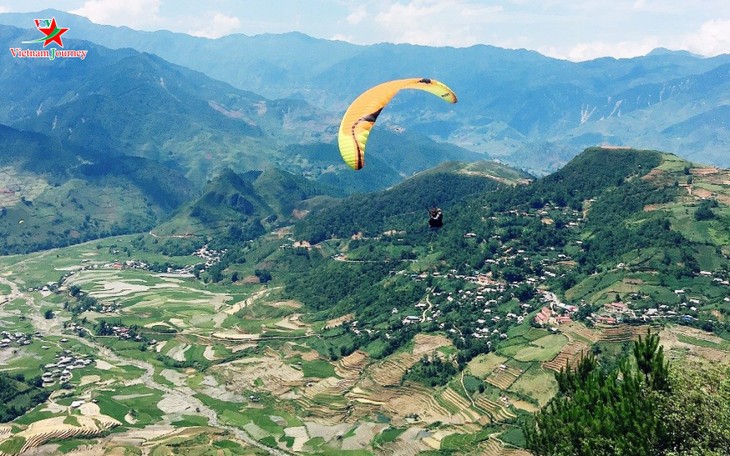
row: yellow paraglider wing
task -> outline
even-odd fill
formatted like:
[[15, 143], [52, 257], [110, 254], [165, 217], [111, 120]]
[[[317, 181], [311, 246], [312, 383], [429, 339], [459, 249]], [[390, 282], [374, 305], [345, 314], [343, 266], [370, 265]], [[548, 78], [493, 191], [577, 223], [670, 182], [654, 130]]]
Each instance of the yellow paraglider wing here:
[[352, 169], [359, 170], [364, 166], [364, 155], [365, 147], [370, 131], [382, 110], [401, 89], [415, 89], [429, 92], [451, 103], [457, 103], [456, 95], [444, 84], [436, 80], [423, 78], [412, 78], [391, 81], [383, 83], [369, 89], [360, 95], [348, 108], [343, 117], [338, 134], [338, 141], [339, 149], [343, 159]]

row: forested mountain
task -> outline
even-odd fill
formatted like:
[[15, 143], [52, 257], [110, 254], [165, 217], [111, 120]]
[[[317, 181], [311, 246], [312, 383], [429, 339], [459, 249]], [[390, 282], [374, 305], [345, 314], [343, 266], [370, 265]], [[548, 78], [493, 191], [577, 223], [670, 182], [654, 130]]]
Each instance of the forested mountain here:
[[[203, 74], [168, 62], [157, 56], [128, 49], [110, 50], [89, 42], [68, 40], [69, 45], [87, 49], [90, 55], [84, 60], [12, 59], [0, 76], [0, 82], [10, 89], [1, 94], [0, 122], [20, 129], [40, 132], [75, 145], [148, 158], [179, 169], [190, 179], [201, 185], [227, 167], [239, 172], [277, 167], [314, 178], [333, 179], [347, 187], [347, 180], [339, 177], [350, 173], [332, 145], [339, 120], [336, 115], [294, 98], [272, 100], [212, 79]], [[486, 157], [451, 145], [437, 143], [419, 134], [405, 133], [392, 142], [384, 132], [385, 139], [369, 150], [368, 158], [376, 165], [370, 174], [383, 174], [386, 179], [348, 190], [370, 190], [393, 184], [405, 176], [451, 159], [474, 160]], [[0, 41], [10, 48], [22, 41], [31, 32], [0, 25]], [[317, 151], [330, 148], [335, 152], [327, 161], [320, 156], [300, 158], [294, 145]], [[380, 155], [384, 162], [377, 166]]]
[[728, 55], [705, 59], [685, 52], [658, 49], [643, 58], [619, 59], [605, 58], [576, 63], [549, 58], [532, 51], [503, 49], [482, 45], [465, 48], [439, 48], [385, 43], [365, 46], [318, 39], [297, 33], [255, 36], [233, 35], [213, 40], [168, 32], [145, 32], [93, 24], [84, 18], [52, 10], [27, 14], [0, 14], [0, 22], [28, 29], [37, 15], [54, 16], [71, 26], [75, 36], [113, 48], [129, 47], [156, 55], [246, 90], [271, 98], [295, 97], [332, 114], [340, 114], [355, 96], [370, 86], [389, 79], [416, 76], [434, 77], [448, 83], [460, 97], [459, 105], [446, 112], [434, 101], [410, 93], [399, 96], [381, 118], [423, 134], [502, 158], [515, 165], [542, 173], [557, 169], [584, 147], [605, 143], [673, 151], [688, 159], [725, 166], [730, 165], [724, 151], [730, 141], [721, 116], [728, 99]]
[[117, 154], [112, 151], [74, 146], [38, 133], [20, 131], [0, 125], [0, 251], [4, 254], [25, 252], [78, 243], [90, 239], [150, 229], [177, 208], [196, 194], [196, 187], [178, 171], [148, 159]]
[[205, 186], [201, 196], [194, 199], [183, 206], [168, 220], [155, 229], [156, 234], [163, 236], [191, 236], [202, 238], [216, 239], [216, 244], [228, 242], [239, 242], [253, 239], [262, 235], [270, 228], [284, 225], [304, 216], [307, 211], [302, 203], [319, 196], [342, 196], [340, 191], [280, 170], [251, 171], [241, 175], [227, 169]]
[[[294, 238], [328, 246], [343, 255], [340, 262], [295, 249], [271, 266], [273, 277], [285, 276], [286, 292], [329, 319], [353, 311], [362, 328], [381, 329], [365, 337], [343, 339], [352, 349], [379, 341], [394, 350], [408, 338], [396, 340], [385, 336], [402, 324], [401, 319], [390, 317], [387, 310], [400, 307], [392, 299], [412, 300], [429, 286], [442, 287], [438, 274], [485, 275], [508, 284], [510, 293], [492, 296], [509, 307], [535, 298], [536, 285], [541, 282], [564, 297], [566, 303], [580, 307], [584, 317], [600, 311], [605, 303], [614, 300], [635, 301], [637, 321], [642, 322], [641, 313], [665, 303], [680, 304], [673, 290], [692, 290], [704, 307], [693, 310], [683, 322], [730, 334], [725, 318], [715, 319], [711, 312], [727, 314], [726, 289], [720, 282], [730, 268], [726, 242], [728, 238], [726, 201], [730, 194], [724, 179], [730, 172], [688, 163], [673, 155], [650, 151], [593, 148], [586, 150], [559, 171], [530, 183], [518, 174], [503, 180], [471, 171], [480, 165], [447, 165], [416, 176], [391, 189], [364, 197], [357, 196], [321, 205], [294, 226]], [[453, 343], [462, 350], [465, 362], [478, 353], [485, 341], [468, 335], [475, 331], [461, 329]], [[456, 306], [443, 304], [454, 312], [419, 327], [423, 329], [465, 324]], [[426, 208], [435, 203], [444, 210], [444, 227], [436, 231], [428, 229]], [[430, 276], [425, 282], [415, 282], [407, 275], [391, 275], [403, 269]], [[622, 292], [609, 293], [625, 282], [645, 284]], [[504, 331], [509, 323], [492, 321], [486, 326]], [[709, 238], [699, 233], [713, 233]]]

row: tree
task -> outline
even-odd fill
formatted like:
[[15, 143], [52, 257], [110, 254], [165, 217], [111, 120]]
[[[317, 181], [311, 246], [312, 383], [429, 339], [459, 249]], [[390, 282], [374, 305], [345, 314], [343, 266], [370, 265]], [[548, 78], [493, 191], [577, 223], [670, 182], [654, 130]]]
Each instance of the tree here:
[[669, 391], [668, 367], [664, 359], [657, 335], [648, 333], [646, 338], [635, 343], [633, 352], [636, 368], [626, 360], [616, 369], [604, 373], [592, 355], [583, 358], [574, 370], [568, 369], [562, 371], [557, 375], [559, 392], [546, 408], [536, 415], [533, 422], [525, 424], [524, 429], [528, 448], [536, 455], [617, 455], [636, 456], [660, 454], [667, 430], [658, 411], [660, 405]]
[[255, 274], [259, 279], [261, 283], [267, 283], [272, 279], [272, 275], [271, 274], [268, 270], [264, 269], [258, 270], [260, 269], [255, 269]]
[[661, 405], [660, 410], [662, 421], [667, 431], [664, 436], [666, 454], [674, 456], [690, 456], [695, 455], [718, 456], [727, 454], [730, 449], [730, 379], [730, 365], [724, 365], [691, 363], [680, 369], [673, 369], [669, 378], [673, 393]]
[[716, 217], [711, 209], [718, 206], [717, 200], [706, 199], [701, 201], [696, 211], [695, 212], [694, 216], [697, 221], [701, 221], [710, 220]]
[[663, 347], [659, 345], [659, 339], [658, 335], [649, 333], [645, 339], [640, 336], [638, 341], [634, 345], [633, 353], [640, 372], [644, 375], [644, 383], [656, 391], [666, 391], [669, 387], [669, 372], [668, 363], [664, 362]]
[[69, 294], [74, 297], [77, 297], [79, 294], [81, 290], [81, 289], [79, 285], [74, 284], [69, 287]]

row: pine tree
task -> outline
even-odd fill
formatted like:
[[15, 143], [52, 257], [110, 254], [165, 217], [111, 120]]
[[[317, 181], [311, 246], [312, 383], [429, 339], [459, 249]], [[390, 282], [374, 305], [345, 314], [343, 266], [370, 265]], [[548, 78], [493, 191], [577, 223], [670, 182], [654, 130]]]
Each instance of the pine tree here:
[[607, 455], [640, 456], [657, 453], [666, 431], [659, 418], [658, 408], [663, 396], [669, 389], [669, 370], [657, 335], [649, 333], [645, 339], [640, 338], [634, 345], [633, 355], [637, 367], [626, 361], [611, 372], [603, 372], [592, 354], [583, 357], [575, 368], [562, 370], [556, 377], [559, 385], [559, 393], [546, 408], [535, 416], [534, 422], [525, 424], [524, 429], [528, 448], [536, 455]]

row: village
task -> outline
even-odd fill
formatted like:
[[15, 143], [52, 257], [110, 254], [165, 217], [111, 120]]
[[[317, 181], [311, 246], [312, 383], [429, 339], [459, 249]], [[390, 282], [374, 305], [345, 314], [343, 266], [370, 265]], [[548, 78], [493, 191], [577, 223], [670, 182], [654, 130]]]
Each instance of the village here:
[[[80, 369], [90, 365], [93, 361], [92, 356], [74, 354], [70, 350], [66, 349], [59, 352], [56, 356], [55, 362], [47, 364], [43, 367], [43, 372], [41, 376], [42, 386], [47, 387], [53, 386], [57, 381], [60, 385], [71, 380], [73, 376], [72, 371], [76, 369]], [[30, 333], [1, 331], [0, 348], [5, 349], [27, 346], [32, 343], [33, 338], [43, 338], [41, 332]], [[51, 341], [48, 344], [40, 346], [42, 350], [50, 350]], [[58, 341], [64, 343], [68, 342], [68, 339], [63, 338]]]
[[57, 354], [55, 362], [46, 364], [41, 378], [43, 383], [43, 387], [51, 387], [57, 383], [62, 384], [69, 382], [73, 377], [73, 371], [79, 369], [89, 366], [93, 362], [93, 358], [89, 355], [80, 355], [72, 353], [70, 350], [64, 350]]
[[[620, 298], [614, 293], [604, 304], [588, 303], [583, 299], [573, 304], [564, 303], [551, 289], [553, 284], [577, 265], [568, 251], [580, 251], [583, 243], [580, 239], [571, 239], [569, 248], [562, 251], [551, 246], [543, 251], [527, 251], [518, 239], [502, 244], [501, 236], [494, 234], [490, 239], [501, 243], [500, 253], [485, 260], [485, 267], [470, 274], [460, 274], [454, 269], [443, 271], [431, 270], [414, 274], [407, 269], [391, 271], [392, 275], [408, 276], [411, 280], [437, 285], [430, 288], [428, 294], [410, 309], [391, 308], [391, 314], [400, 318], [403, 327], [418, 324], [432, 325], [463, 341], [468, 338], [487, 340], [487, 345], [491, 347], [499, 341], [508, 339], [508, 329], [527, 320], [532, 326], [544, 328], [559, 334], [561, 326], [579, 320], [591, 326], [616, 326], [622, 324], [643, 324], [664, 321], [683, 324], [706, 325], [714, 323], [712, 317], [703, 316], [701, 308], [709, 299], [700, 293], [679, 289], [673, 291], [676, 300], [657, 301], [640, 292], [626, 293]], [[566, 229], [579, 228], [583, 222], [582, 212], [548, 205], [540, 210], [508, 211], [506, 217], [528, 217], [537, 218], [547, 225], [555, 222], [550, 216], [557, 211]], [[724, 275], [708, 271], [701, 271], [696, 276], [711, 279], [715, 286], [727, 288], [726, 293], [730, 295], [730, 283]], [[359, 262], [374, 262], [340, 252], [330, 256], [334, 261]], [[378, 332], [359, 322], [349, 322], [354, 332]], [[520, 280], [509, 281], [505, 272], [509, 268], [520, 269]], [[359, 234], [357, 240], [377, 241], [392, 234], [388, 232], [370, 239]], [[478, 235], [473, 232], [465, 232], [463, 238], [478, 241]], [[312, 248], [303, 242], [296, 242], [291, 246]], [[626, 264], [620, 263], [614, 269], [628, 271]], [[493, 215], [490, 220], [499, 221], [499, 217]], [[730, 302], [729, 296], [724, 298], [724, 302]], [[393, 334], [385, 333], [387, 339]]]
[[[13, 346], [23, 346], [30, 345], [34, 334], [29, 333], [17, 332], [10, 332], [5, 330], [0, 333], [1, 338], [0, 341], [0, 348], [7, 348]], [[40, 332], [36, 332], [35, 335], [40, 336]]]

